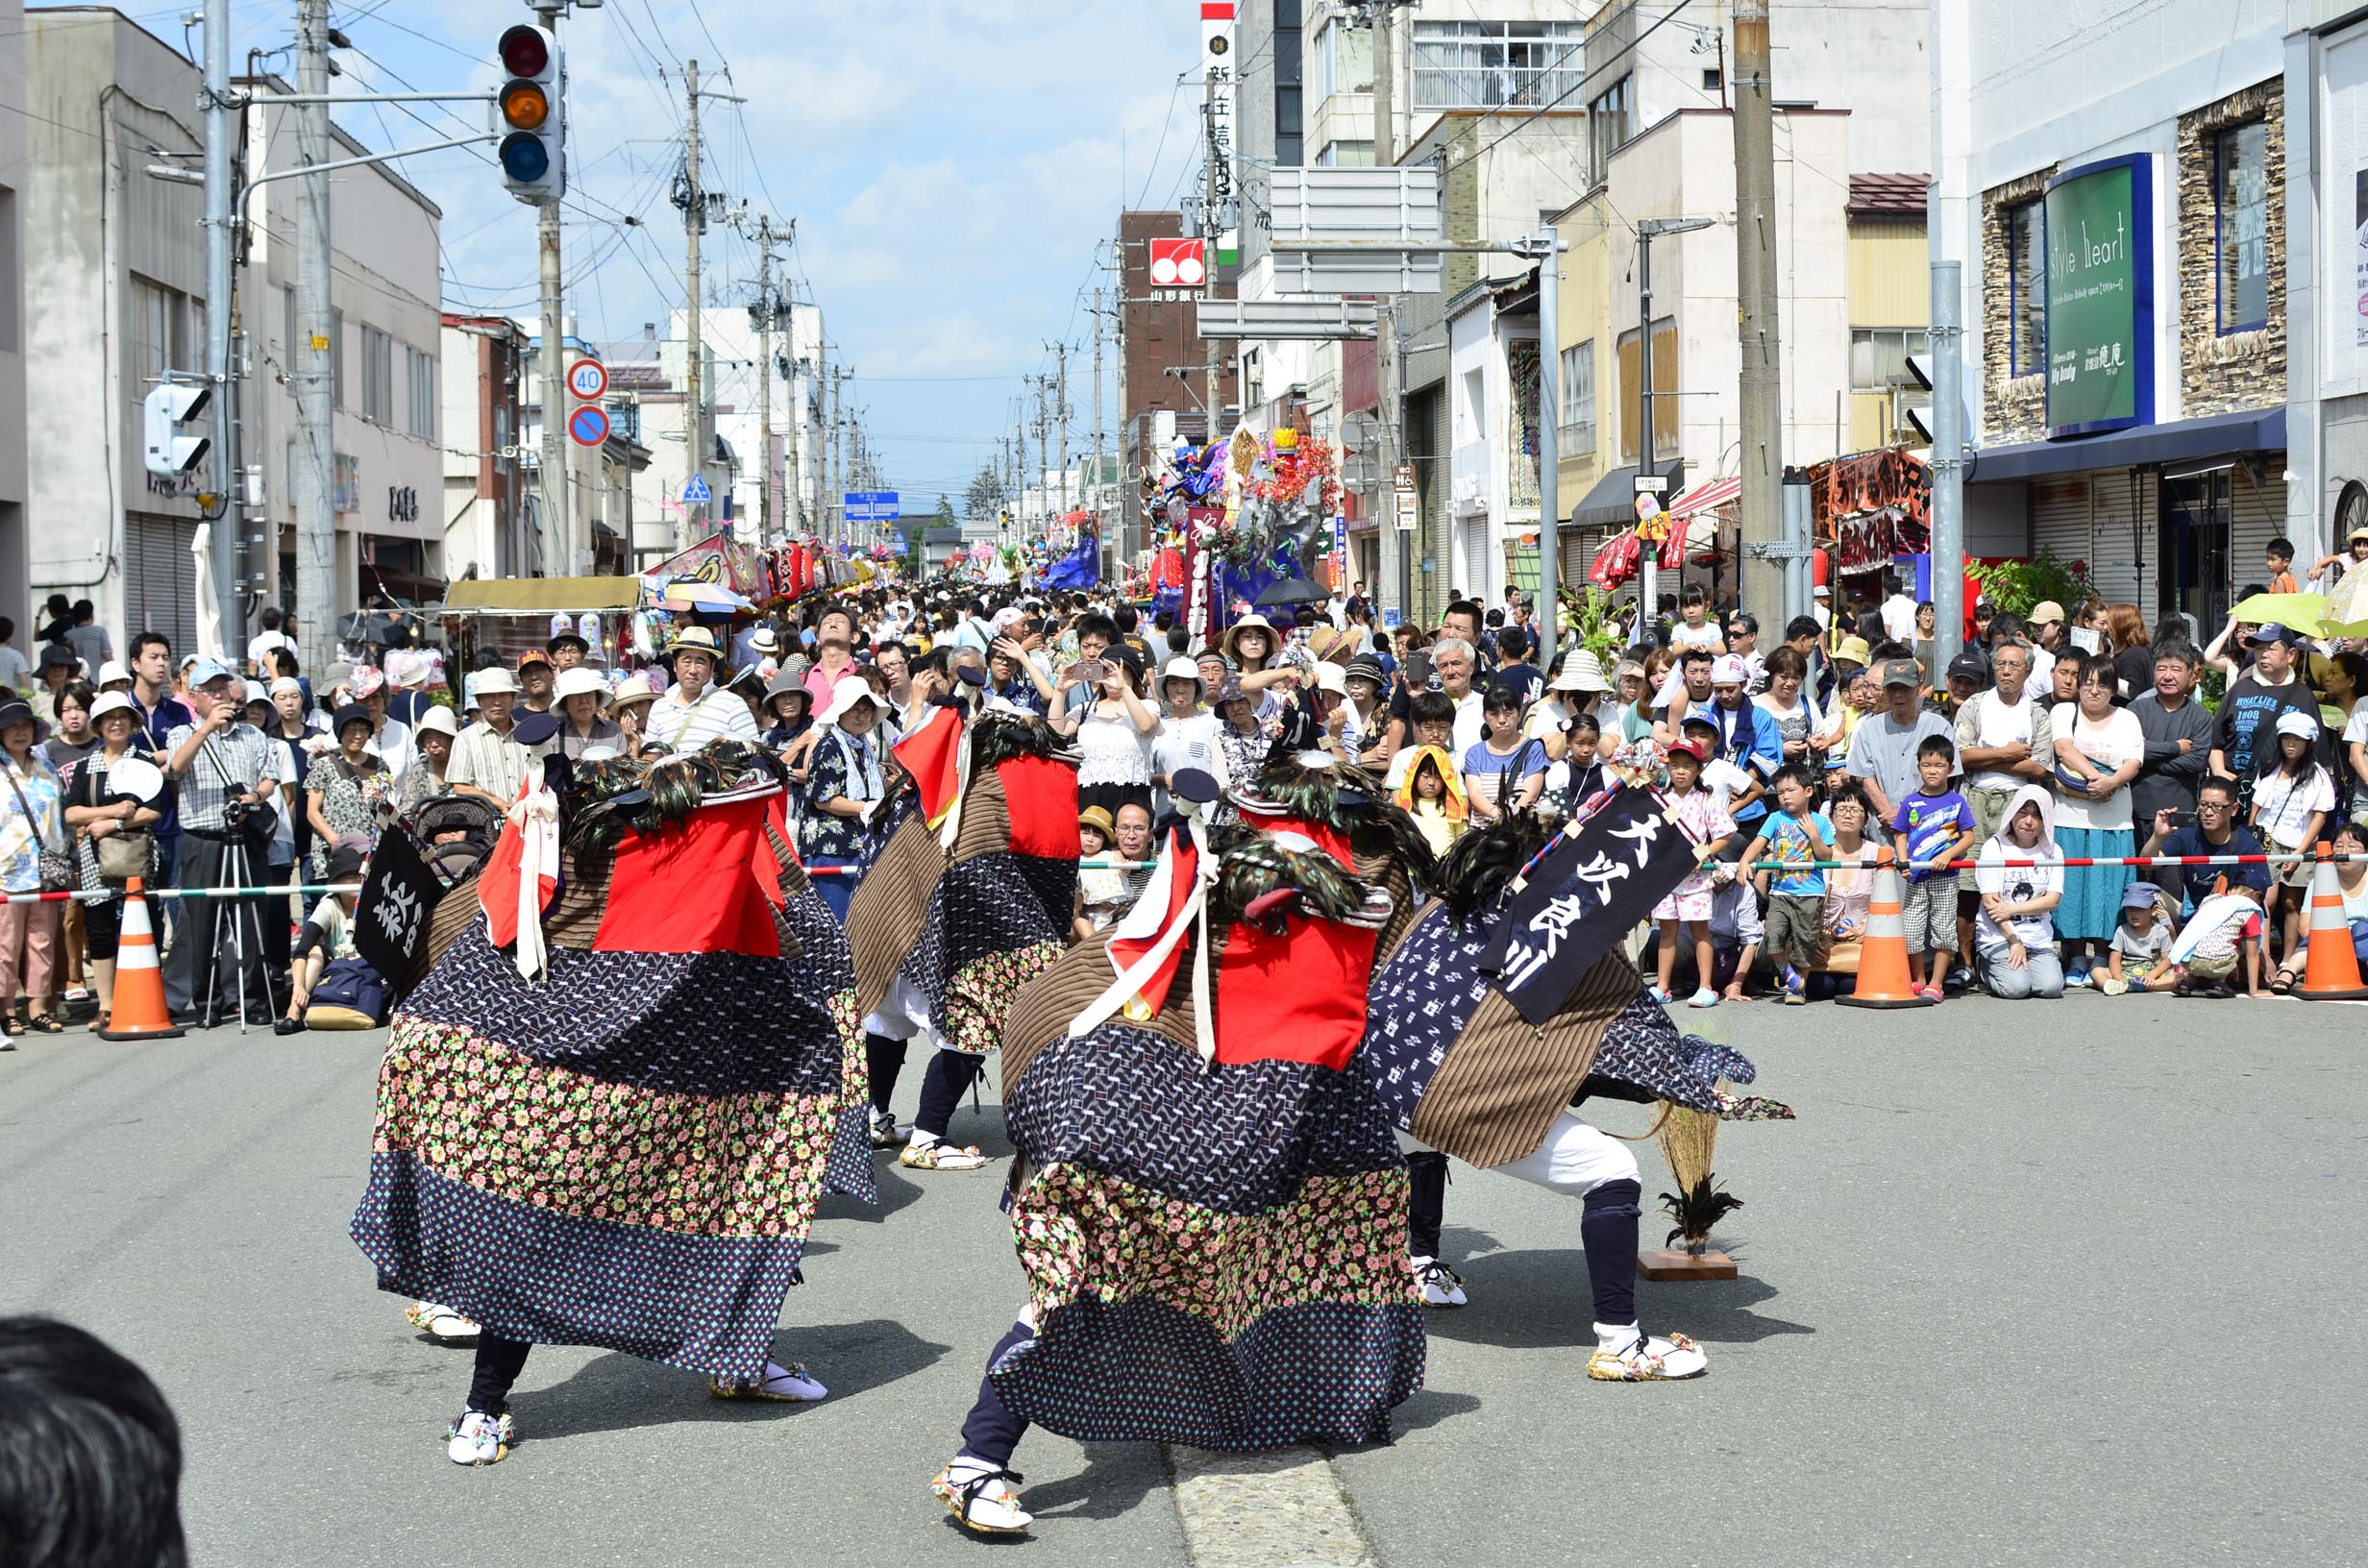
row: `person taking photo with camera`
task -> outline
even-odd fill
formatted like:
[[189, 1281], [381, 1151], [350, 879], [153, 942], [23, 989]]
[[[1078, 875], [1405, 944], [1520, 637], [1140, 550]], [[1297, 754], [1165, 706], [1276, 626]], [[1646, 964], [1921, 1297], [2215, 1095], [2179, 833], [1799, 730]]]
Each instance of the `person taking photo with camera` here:
[[[203, 658], [188, 671], [188, 698], [198, 714], [195, 723], [176, 726], [166, 737], [165, 772], [177, 786], [183, 841], [176, 886], [201, 890], [255, 884], [276, 819], [277, 796], [285, 763], [285, 750], [246, 722], [233, 674], [218, 661]], [[209, 1028], [236, 1014], [241, 986], [256, 1017], [267, 1019], [276, 1014], [254, 906], [219, 899], [192, 907], [163, 966], [167, 1004], [177, 1015], [203, 1008], [197, 1026]], [[247, 933], [243, 943], [233, 938], [241, 929]]]

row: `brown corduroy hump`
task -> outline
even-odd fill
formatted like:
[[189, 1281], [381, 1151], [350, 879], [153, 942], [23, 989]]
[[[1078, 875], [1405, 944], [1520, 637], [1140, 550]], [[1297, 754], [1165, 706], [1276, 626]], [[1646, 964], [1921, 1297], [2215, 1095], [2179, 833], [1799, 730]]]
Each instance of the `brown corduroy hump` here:
[[918, 943], [931, 895], [948, 864], [934, 831], [918, 813], [902, 821], [852, 894], [846, 927], [857, 978], [857, 1013], [867, 1015], [878, 1008], [890, 991], [898, 968]]
[[[1052, 966], [1024, 986], [1005, 1019], [1001, 1047], [1000, 1079], [1006, 1100], [1034, 1055], [1066, 1033], [1072, 1021], [1098, 998], [1116, 978], [1107, 951], [1115, 927], [1101, 932], [1063, 953]], [[1188, 938], [1159, 1015], [1149, 1021], [1131, 1025], [1172, 1040], [1187, 1051], [1197, 1052], [1192, 1000], [1192, 942]], [[1132, 1023], [1119, 1016], [1112, 1021]]]
[[1432, 1147], [1483, 1168], [1533, 1155], [1588, 1074], [1610, 1023], [1638, 993], [1641, 983], [1624, 954], [1615, 951], [1602, 958], [1579, 983], [1565, 1008], [1543, 1028], [1532, 1027], [1505, 995], [1492, 985], [1433, 1076], [1416, 1108], [1411, 1134]]

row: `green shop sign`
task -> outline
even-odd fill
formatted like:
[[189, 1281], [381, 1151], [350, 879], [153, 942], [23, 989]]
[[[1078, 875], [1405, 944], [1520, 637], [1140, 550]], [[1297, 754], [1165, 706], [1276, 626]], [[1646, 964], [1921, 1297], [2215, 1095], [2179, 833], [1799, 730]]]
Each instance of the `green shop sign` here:
[[2149, 156], [2138, 153], [2067, 170], [2049, 183], [2044, 195], [2046, 275], [2046, 420], [2050, 438], [2084, 435], [2152, 423], [2154, 373], [2152, 184]]

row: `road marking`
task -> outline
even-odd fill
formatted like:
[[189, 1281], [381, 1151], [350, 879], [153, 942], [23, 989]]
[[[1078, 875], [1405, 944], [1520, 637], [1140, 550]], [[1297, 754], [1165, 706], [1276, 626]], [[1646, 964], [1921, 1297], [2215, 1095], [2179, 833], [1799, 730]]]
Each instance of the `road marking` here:
[[1376, 1568], [1379, 1561], [1363, 1535], [1336, 1467], [1324, 1455], [1304, 1446], [1255, 1454], [1216, 1453], [1178, 1445], [1162, 1447], [1171, 1472], [1175, 1504], [1193, 1568]]

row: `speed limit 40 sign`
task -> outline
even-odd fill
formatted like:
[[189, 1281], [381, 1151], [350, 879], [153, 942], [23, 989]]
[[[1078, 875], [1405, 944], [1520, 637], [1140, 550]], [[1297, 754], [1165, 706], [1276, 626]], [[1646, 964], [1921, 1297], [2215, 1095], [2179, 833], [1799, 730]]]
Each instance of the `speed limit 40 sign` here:
[[569, 390], [578, 400], [590, 401], [601, 398], [606, 390], [608, 378], [604, 365], [598, 360], [583, 358], [573, 363], [568, 369], [566, 379]]

